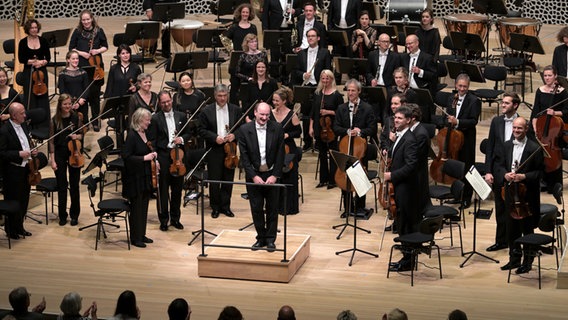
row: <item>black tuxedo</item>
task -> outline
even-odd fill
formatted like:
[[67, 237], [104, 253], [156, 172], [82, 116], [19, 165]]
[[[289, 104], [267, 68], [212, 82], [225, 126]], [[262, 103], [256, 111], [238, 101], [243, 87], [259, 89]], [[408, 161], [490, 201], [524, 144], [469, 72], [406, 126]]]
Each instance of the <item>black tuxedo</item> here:
[[[210, 180], [234, 181], [234, 169], [227, 169], [224, 165], [225, 152], [224, 151], [224, 145], [219, 145], [215, 142], [217, 134], [216, 102], [203, 107], [199, 115], [199, 134], [205, 140], [206, 146], [212, 148], [207, 157], [208, 176]], [[232, 191], [232, 185], [226, 184], [210, 184], [210, 204], [212, 209], [223, 212], [229, 210]], [[232, 128], [242, 115], [241, 109], [237, 106], [232, 104], [228, 104], [229, 124], [229, 128]]]
[[[388, 49], [387, 53], [388, 53], [385, 65], [383, 66], [382, 75], [385, 87], [390, 87], [395, 85], [393, 73], [395, 69], [401, 66], [400, 55]], [[369, 64], [366, 75], [367, 85], [371, 85], [371, 81], [377, 77], [377, 71], [379, 68], [379, 50], [375, 50], [370, 53], [368, 58]]]
[[[280, 30], [284, 17], [284, 12], [281, 5], [279, 0], [265, 0], [263, 6], [263, 10], [261, 18], [263, 30]], [[292, 0], [292, 6], [295, 10], [295, 16], [297, 16], [300, 11], [297, 0]]]
[[[239, 138], [239, 148], [241, 156], [241, 162], [246, 174], [246, 182], [253, 182], [254, 176], [259, 176], [265, 181], [270, 175], [280, 178], [282, 174], [282, 169], [284, 161], [284, 132], [281, 126], [273, 121], [268, 121], [266, 125], [266, 165], [269, 171], [261, 172], [261, 157], [255, 120], [240, 127], [238, 132]], [[265, 242], [274, 242], [276, 238], [278, 218], [278, 200], [279, 188], [273, 187], [265, 187], [247, 186], [247, 192], [249, 196], [250, 205], [254, 223], [257, 234], [257, 240]], [[266, 219], [264, 215], [264, 208], [266, 204]]]
[[568, 69], [567, 62], [568, 46], [564, 44], [561, 44], [554, 49], [553, 57], [552, 61], [552, 65], [556, 67], [557, 73], [560, 76], [566, 77], [567, 75]]
[[[325, 69], [331, 70], [331, 56], [327, 48], [322, 47], [318, 47], [317, 58], [317, 62], [312, 73], [314, 74], [315, 80], [319, 83], [321, 72]], [[294, 72], [294, 79], [293, 83], [300, 85], [304, 82], [303, 74], [309, 71], [308, 68], [308, 49], [303, 49], [298, 53], [296, 70]]]
[[[432, 56], [427, 53], [423, 51], [420, 51], [418, 57], [415, 62], [415, 65], [424, 71], [422, 78], [418, 74], [410, 73], [410, 77], [413, 77], [417, 85], [421, 88], [429, 90], [434, 98], [436, 84], [437, 80], [437, 69], [436, 64]], [[403, 66], [409, 70], [411, 59], [410, 54], [406, 53], [401, 56], [401, 66]]]
[[[183, 175], [174, 176], [170, 173], [169, 168], [172, 163], [170, 152], [172, 149], [168, 147], [170, 136], [165, 115], [163, 111], [159, 111], [152, 116], [152, 120], [149, 129], [149, 137], [158, 155], [158, 160], [160, 164], [159, 186], [160, 198], [161, 199], [158, 214], [159, 219], [162, 226], [167, 226], [168, 220], [174, 223], [179, 222], [181, 211], [180, 212], [183, 181]], [[172, 111], [174, 117], [175, 131], [179, 132], [185, 124], [186, 116], [184, 113], [177, 111]], [[191, 138], [188, 130], [185, 129], [180, 135], [184, 142]], [[171, 194], [168, 192], [171, 187]], [[183, 151], [183, 144], [181, 148]]]
[[424, 191], [418, 193], [417, 196], [418, 207], [421, 213], [425, 213], [426, 209], [432, 206], [431, 199], [429, 193], [429, 174], [428, 159], [430, 150], [431, 140], [428, 131], [423, 124], [419, 123], [412, 132], [416, 138], [417, 146], [417, 175], [419, 188]]
[[[334, 30], [338, 29], [341, 17], [341, 0], [331, 0], [329, 3], [328, 9], [327, 26], [328, 30]], [[358, 23], [359, 14], [361, 10], [361, 0], [346, 0], [348, 1], [345, 18], [347, 26], [351, 26]], [[351, 39], [351, 35], [348, 33], [348, 39]]]
[[[314, 17], [313, 28], [317, 30], [320, 38], [318, 44], [320, 48], [327, 48], [327, 33], [325, 25]], [[298, 42], [296, 46], [298, 47], [302, 44], [302, 40], [305, 34], [309, 30], [304, 30], [305, 20], [305, 16], [301, 14], [298, 18], [296, 25], [297, 34], [298, 38]]]

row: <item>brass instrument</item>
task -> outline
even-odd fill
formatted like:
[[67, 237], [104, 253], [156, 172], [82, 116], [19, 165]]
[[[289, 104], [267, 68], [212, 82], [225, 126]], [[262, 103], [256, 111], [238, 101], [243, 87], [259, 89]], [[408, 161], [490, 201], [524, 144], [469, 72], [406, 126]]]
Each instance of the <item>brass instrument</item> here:
[[285, 9], [284, 14], [284, 18], [286, 21], [286, 22], [288, 25], [293, 24], [292, 18], [293, 20], [292, 11], [292, 0], [287, 0], [286, 8]]
[[219, 38], [224, 48], [223, 50], [228, 54], [230, 55], [233, 51], [234, 49], [232, 40], [226, 36], [220, 33]]
[[296, 28], [294, 27], [292, 27], [291, 32], [291, 47], [293, 48], [297, 46], [302, 45], [300, 44], [302, 43], [298, 44], [298, 33]]
[[[14, 65], [13, 74], [15, 75], [18, 73], [23, 71], [24, 67], [22, 63], [19, 63], [18, 58], [19, 49], [18, 42], [26, 36], [23, 27], [26, 21], [33, 19], [35, 14], [34, 5], [34, 0], [21, 0], [21, 13], [16, 12], [14, 22], [14, 39], [15, 43], [14, 58]], [[20, 86], [15, 80], [12, 87], [17, 91], [23, 90], [22, 86]]]

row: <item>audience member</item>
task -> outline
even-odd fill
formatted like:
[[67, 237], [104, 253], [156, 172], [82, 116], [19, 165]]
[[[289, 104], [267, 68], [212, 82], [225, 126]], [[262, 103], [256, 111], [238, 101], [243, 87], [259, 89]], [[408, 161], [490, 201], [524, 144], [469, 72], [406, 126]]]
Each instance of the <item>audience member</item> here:
[[236, 307], [232, 306], [226, 306], [221, 312], [219, 315], [218, 320], [242, 320], [243, 318], [242, 314], [241, 313]]
[[70, 292], [63, 297], [60, 305], [60, 309], [63, 313], [58, 316], [58, 320], [97, 320], [97, 306], [94, 300], [87, 310], [86, 309], [81, 317], [80, 311], [82, 307], [82, 299], [80, 295], [76, 292]]
[[337, 317], [337, 320], [357, 320], [357, 316], [352, 312], [349, 310], [344, 310], [340, 312]]
[[456, 309], [452, 311], [451, 311], [448, 316], [448, 320], [467, 320], [468, 318], [465, 312], [461, 310], [457, 309]]
[[136, 303], [136, 298], [134, 292], [130, 291], [131, 290], [126, 290], [120, 294], [119, 298], [118, 298], [114, 316], [108, 320], [135, 320], [140, 319], [140, 311]]
[[408, 320], [408, 318], [407, 314], [403, 311], [397, 308], [396, 308], [387, 313], [385, 313], [382, 318], [382, 320]]
[[11, 306], [13, 310], [11, 311], [0, 312], [0, 319], [4, 319], [8, 315], [12, 316], [18, 320], [33, 320], [37, 319], [39, 320], [43, 319], [43, 315], [41, 313], [45, 310], [46, 304], [45, 298], [42, 298], [42, 300], [37, 306], [33, 308], [31, 312], [28, 309], [30, 305], [30, 295], [25, 287], [19, 287], [12, 290], [9, 295], [9, 301]]
[[168, 312], [169, 320], [189, 320], [191, 315], [191, 309], [188, 303], [185, 299], [181, 298], [176, 298], [178, 299], [173, 300], [170, 304], [167, 311]]
[[287, 305], [285, 305], [281, 307], [278, 313], [278, 317], [277, 320], [296, 320], [295, 313], [292, 307]]

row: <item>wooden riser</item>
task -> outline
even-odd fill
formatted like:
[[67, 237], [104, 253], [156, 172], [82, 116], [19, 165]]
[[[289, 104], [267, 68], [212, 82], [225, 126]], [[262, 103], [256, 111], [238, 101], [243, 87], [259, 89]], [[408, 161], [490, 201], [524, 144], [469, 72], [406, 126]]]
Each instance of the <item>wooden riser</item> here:
[[[288, 234], [287, 239], [287, 262], [282, 262], [284, 257], [282, 251], [269, 252], [262, 250], [254, 251], [246, 249], [207, 247], [205, 251], [206, 256], [198, 256], [198, 276], [203, 277], [209, 277], [235, 279], [280, 282], [288, 283], [293, 277], [310, 255], [310, 235]], [[218, 245], [251, 246], [255, 241], [256, 232], [229, 230], [224, 230], [210, 243]], [[277, 249], [283, 249], [283, 238], [280, 234], [276, 242]]]
[[561, 230], [564, 243], [564, 251], [559, 253], [560, 257], [559, 258], [559, 268], [557, 274], [557, 289], [568, 289], [568, 263], [566, 255], [567, 247], [566, 249], [567, 239], [567, 231], [564, 227], [559, 230]]

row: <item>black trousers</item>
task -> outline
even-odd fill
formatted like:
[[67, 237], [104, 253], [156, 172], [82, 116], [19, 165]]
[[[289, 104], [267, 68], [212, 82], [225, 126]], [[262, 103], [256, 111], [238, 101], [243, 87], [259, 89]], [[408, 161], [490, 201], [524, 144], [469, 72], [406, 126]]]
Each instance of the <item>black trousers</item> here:
[[28, 182], [28, 176], [29, 170], [28, 166], [24, 167], [16, 166], [11, 164], [5, 167], [4, 178], [4, 186], [3, 191], [5, 200], [13, 200], [18, 201], [20, 207], [18, 212], [15, 216], [10, 216], [9, 223], [10, 221], [10, 233], [15, 234], [20, 234], [24, 232], [23, 222], [28, 208], [30, 193], [30, 186]]
[[[58, 213], [60, 221], [65, 221], [67, 218], [67, 191], [69, 186], [69, 191], [71, 202], [69, 213], [70, 219], [78, 219], [80, 212], [80, 194], [79, 190], [80, 170], [82, 169], [71, 167], [68, 163], [68, 152], [63, 152], [58, 150], [59, 152], [56, 151], [55, 160], [57, 165], [57, 169], [55, 172], [55, 176], [57, 181], [58, 191]], [[67, 177], [67, 172], [69, 172], [69, 180]]]
[[496, 228], [495, 239], [495, 244], [508, 244], [507, 235], [507, 228], [506, 228], [508, 216], [505, 211], [505, 203], [501, 194], [502, 184], [494, 184], [493, 189], [495, 209]]
[[322, 142], [317, 136], [316, 139], [316, 146], [319, 152], [318, 154], [319, 162], [319, 182], [322, 183], [335, 184], [335, 174], [337, 169], [337, 165], [329, 153], [329, 150], [337, 150], [337, 141], [333, 141], [329, 143]]
[[[276, 239], [278, 219], [277, 209], [279, 189], [281, 188], [266, 186], [253, 186], [247, 185], [247, 193], [248, 193], [252, 216], [257, 235], [257, 240], [267, 242], [274, 242]], [[265, 181], [271, 174], [271, 172], [267, 172], [258, 174]], [[247, 179], [247, 182], [254, 182], [251, 180]]]
[[[208, 156], [207, 164], [208, 176], [210, 180], [227, 181], [234, 181], [234, 169], [227, 169], [224, 165], [225, 152], [222, 145], [220, 146], [214, 146]], [[209, 187], [210, 191], [210, 205], [212, 209], [223, 212], [230, 209], [231, 197], [233, 188], [232, 184], [227, 184], [211, 183]]]
[[130, 238], [131, 242], [142, 242], [146, 232], [147, 221], [149, 200], [150, 198], [150, 191], [145, 191], [139, 194], [134, 197], [130, 198], [130, 202], [131, 210], [129, 215], [130, 233]]
[[169, 155], [169, 148], [167, 152], [161, 152], [159, 155], [160, 170], [159, 181], [160, 205], [158, 216], [161, 224], [167, 224], [169, 219], [172, 222], [179, 222], [181, 214], [181, 200], [184, 176], [178, 176], [176, 177], [170, 174], [169, 169], [172, 161]]

